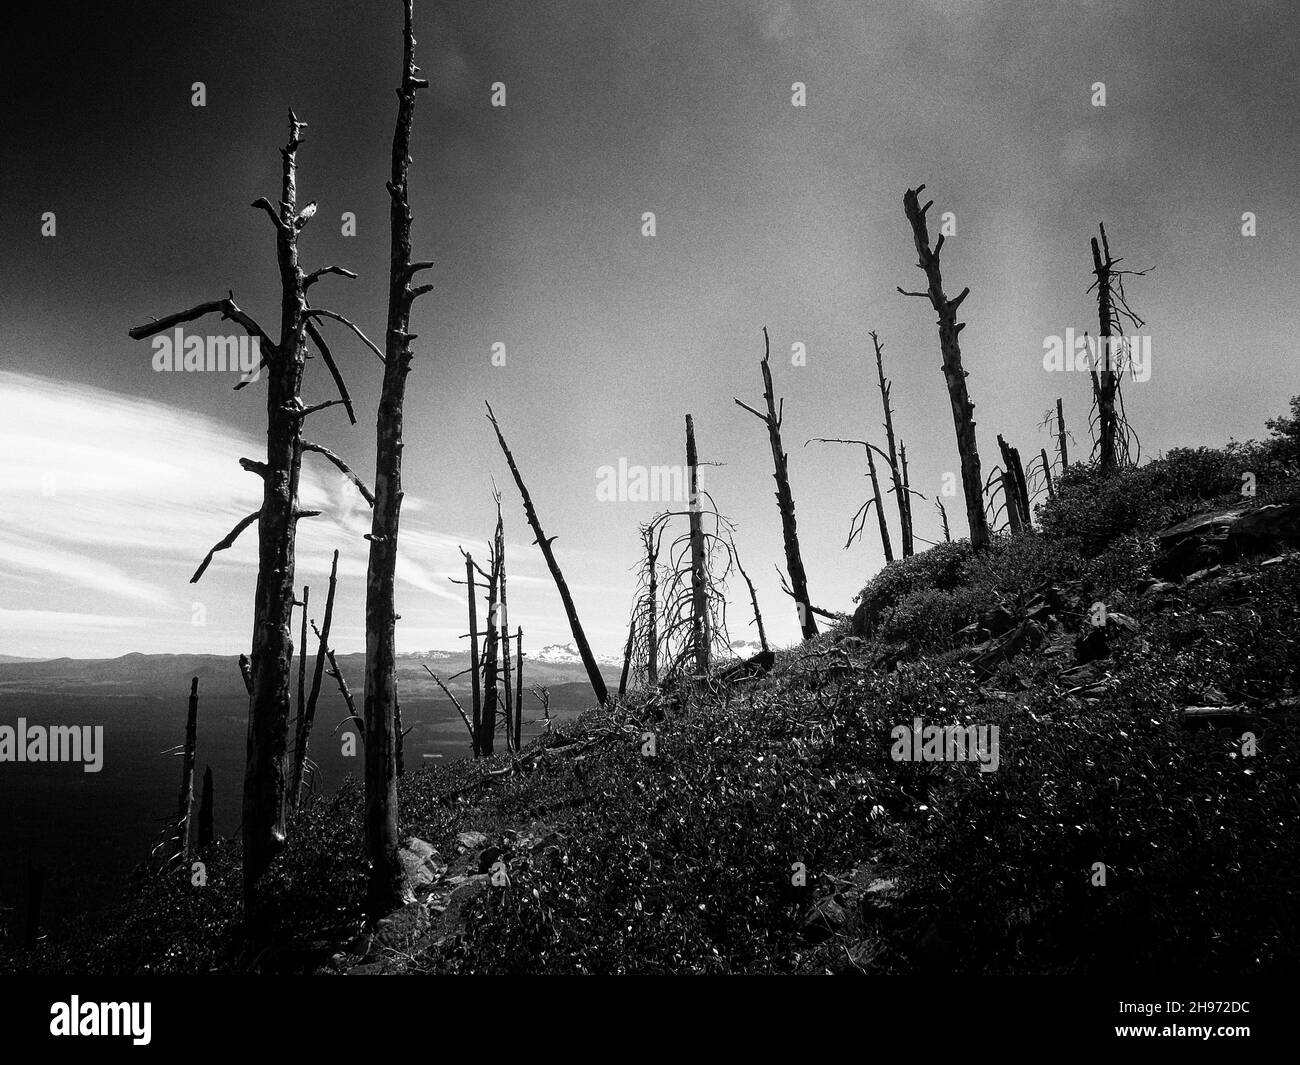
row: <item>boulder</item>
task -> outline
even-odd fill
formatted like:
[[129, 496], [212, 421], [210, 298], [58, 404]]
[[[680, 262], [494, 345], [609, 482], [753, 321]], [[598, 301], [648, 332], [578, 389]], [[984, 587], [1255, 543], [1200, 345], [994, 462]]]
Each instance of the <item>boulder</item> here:
[[1274, 555], [1284, 550], [1300, 547], [1300, 500], [1254, 507], [1241, 506], [1198, 515], [1168, 527], [1157, 534], [1159, 552], [1151, 571], [1161, 578], [1180, 579], [1217, 563], [1228, 562], [1259, 554]]
[[429, 843], [415, 837], [409, 837], [399, 849], [399, 857], [409, 883], [414, 887], [433, 883], [446, 871], [447, 865], [441, 861], [437, 852]]

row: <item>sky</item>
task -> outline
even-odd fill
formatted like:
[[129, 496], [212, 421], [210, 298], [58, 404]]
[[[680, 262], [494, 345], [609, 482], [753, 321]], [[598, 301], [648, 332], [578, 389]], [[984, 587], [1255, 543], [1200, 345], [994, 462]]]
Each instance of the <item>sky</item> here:
[[[1041, 420], [1061, 395], [1078, 458], [1088, 453], [1088, 377], [1043, 369], [1044, 339], [1095, 327], [1088, 241], [1102, 221], [1123, 267], [1150, 272], [1126, 285], [1152, 346], [1151, 380], [1124, 386], [1145, 458], [1176, 447], [1259, 437], [1296, 392], [1300, 120], [1294, 3], [1268, 2], [642, 0], [416, 0], [417, 58], [433, 85], [416, 104], [410, 182], [415, 256], [436, 261], [414, 315], [415, 359], [407, 390], [399, 650], [457, 647], [467, 627], [460, 546], [484, 557], [495, 519], [493, 482], [503, 494], [513, 619], [533, 648], [571, 637], [483, 408], [493, 403], [598, 653], [620, 651], [634, 594], [639, 528], [663, 503], [605, 497], [600, 469], [682, 465], [685, 413], [693, 414], [706, 488], [730, 520], [775, 643], [797, 640], [797, 616], [777, 577], [785, 562], [764, 428], [732, 402], [761, 403], [762, 328], [767, 327], [811, 600], [841, 612], [884, 560], [875, 530], [845, 551], [849, 520], [868, 492], [861, 449], [810, 444], [810, 437], [884, 438], [868, 332], [881, 334], [899, 433], [907, 444], [919, 537], [940, 539], [936, 497], [944, 498], [955, 536], [966, 532], [959, 496], [938, 496], [957, 459], [932, 308], [895, 290], [922, 287], [901, 196], [916, 184], [956, 221], [941, 258], [949, 294], [969, 285], [961, 343], [986, 471], [1001, 433], [1027, 457], [1052, 444]], [[236, 464], [265, 448], [264, 384], [234, 392], [232, 372], [159, 373], [149, 343], [129, 340], [129, 327], [232, 291], [241, 307], [272, 328], [278, 299], [272, 227], [249, 203], [276, 193], [289, 106], [308, 124], [299, 157], [299, 199], [321, 205], [299, 241], [304, 267], [343, 264], [359, 279], [325, 278], [312, 297], [382, 340], [387, 272], [387, 172], [400, 64], [399, 3], [141, 2], [125, 5], [45, 4], [5, 34], [0, 151], [0, 654], [42, 657], [247, 650], [256, 571], [254, 530], [189, 584], [202, 555], [257, 503], [259, 483]], [[301, 523], [297, 578], [322, 602], [332, 550], [341, 551], [334, 641], [342, 653], [362, 649], [367, 507], [329, 464], [307, 455], [302, 499], [323, 517]], [[336, 407], [313, 416], [308, 431], [371, 481], [381, 364], [335, 323], [325, 323], [358, 408], [355, 428]], [[333, 396], [319, 359], [308, 365], [306, 401]], [[733, 588], [732, 636], [750, 639], [742, 583]], [[194, 331], [234, 335], [215, 319]]]

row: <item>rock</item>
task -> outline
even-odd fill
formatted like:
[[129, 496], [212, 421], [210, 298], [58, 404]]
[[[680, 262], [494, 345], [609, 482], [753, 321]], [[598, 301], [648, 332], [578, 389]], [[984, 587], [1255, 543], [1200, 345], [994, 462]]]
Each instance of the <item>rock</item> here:
[[834, 896], [826, 896], [816, 902], [804, 923], [804, 938], [811, 943], [821, 942], [841, 932], [848, 924], [849, 916], [845, 909]]
[[1141, 626], [1135, 619], [1128, 615], [1120, 612], [1112, 611], [1107, 614], [1106, 619], [1107, 628], [1117, 631], [1132, 633], [1138, 632]]
[[475, 831], [466, 831], [458, 834], [457, 839], [457, 843], [458, 851], [463, 852], [484, 846], [487, 842], [487, 836], [483, 833]]
[[415, 837], [406, 839], [399, 850], [399, 856], [409, 883], [414, 887], [430, 884], [437, 880], [446, 870], [447, 864], [440, 861], [437, 851], [428, 843]]
[[1152, 572], [1161, 577], [1180, 579], [1216, 563], [1229, 562], [1257, 554], [1275, 555], [1286, 550], [1300, 547], [1300, 500], [1254, 507], [1237, 507], [1198, 515], [1168, 527], [1157, 534], [1159, 554], [1152, 566]]
[[376, 922], [372, 950], [376, 946], [402, 951], [408, 950], [430, 928], [430, 919], [428, 911], [422, 903], [412, 902]]

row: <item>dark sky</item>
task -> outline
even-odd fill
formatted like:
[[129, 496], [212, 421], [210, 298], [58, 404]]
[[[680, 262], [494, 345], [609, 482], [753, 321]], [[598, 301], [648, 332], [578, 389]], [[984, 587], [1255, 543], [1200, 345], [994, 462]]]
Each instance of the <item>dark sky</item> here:
[[[416, 5], [418, 56], [433, 85], [416, 109], [411, 193], [416, 255], [438, 261], [414, 320], [420, 338], [408, 398], [400, 647], [452, 647], [465, 628], [463, 599], [445, 578], [492, 533], [492, 477], [505, 493], [513, 611], [535, 647], [569, 635], [482, 410], [488, 398], [501, 418], [598, 651], [618, 652], [632, 595], [638, 528], [659, 506], [597, 499], [599, 467], [681, 464], [684, 413], [694, 414], [708, 489], [731, 518], [775, 639], [793, 640], [796, 620], [772, 566], [783, 558], [763, 427], [731, 400], [759, 401], [763, 325], [768, 328], [813, 601], [840, 610], [883, 561], [877, 540], [840, 550], [866, 487], [858, 451], [801, 446], [812, 436], [881, 437], [868, 330], [881, 332], [914, 485], [932, 500], [917, 507], [919, 535], [939, 538], [934, 496], [957, 463], [931, 308], [894, 291], [921, 284], [900, 197], [918, 182], [958, 223], [942, 254], [949, 293], [970, 285], [962, 337], [986, 469], [1002, 432], [1027, 455], [1050, 443], [1037, 424], [1061, 394], [1080, 456], [1087, 451], [1088, 379], [1042, 369], [1044, 338], [1094, 327], [1088, 240], [1102, 220], [1125, 267], [1155, 269], [1127, 287], [1152, 339], [1152, 378], [1124, 390], [1147, 456], [1180, 445], [1253, 437], [1299, 388], [1296, 5], [1289, 2], [795, 2], [791, 0], [490, 0]], [[272, 227], [248, 203], [275, 195], [288, 106], [310, 125], [299, 157], [300, 199], [321, 204], [300, 242], [305, 267], [342, 263], [362, 276], [322, 281], [313, 298], [381, 337], [387, 264], [387, 172], [400, 54], [399, 3], [50, 3], [6, 29], [0, 181], [0, 653], [42, 656], [245, 649], [251, 617], [254, 535], [220, 557], [197, 587], [186, 582], [204, 551], [257, 503], [258, 485], [235, 461], [257, 453], [266, 418], [259, 386], [233, 393], [228, 374], [154, 372], [150, 345], [126, 338], [130, 326], [226, 293], [270, 327], [278, 300]], [[330, 549], [343, 551], [337, 642], [345, 652], [361, 648], [366, 515], [348, 487], [310, 456], [306, 495], [328, 512], [301, 530], [299, 579], [323, 592]], [[343, 454], [370, 480], [380, 363], [329, 325], [358, 405], [357, 428], [335, 409], [316, 416], [310, 435]], [[319, 361], [308, 368], [307, 401], [332, 395]], [[490, 107], [492, 83], [506, 83], [507, 107]], [[794, 81], [807, 84], [807, 107], [790, 106]], [[340, 235], [342, 212], [356, 213], [357, 236]], [[656, 212], [657, 235], [641, 236], [644, 211]], [[191, 106], [192, 83], [205, 83], [207, 106]], [[958, 498], [948, 499], [955, 533], [964, 533]], [[1241, 235], [1245, 211], [1257, 215], [1258, 236]], [[40, 235], [45, 211], [56, 213], [56, 237]], [[807, 345], [807, 365], [790, 365], [792, 344]], [[1091, 106], [1096, 81], [1106, 83], [1107, 106]]]

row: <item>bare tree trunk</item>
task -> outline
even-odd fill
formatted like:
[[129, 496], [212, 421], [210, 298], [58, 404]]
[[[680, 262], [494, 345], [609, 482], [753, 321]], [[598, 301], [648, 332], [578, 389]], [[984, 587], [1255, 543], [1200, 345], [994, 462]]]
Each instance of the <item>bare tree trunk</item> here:
[[1022, 521], [1014, 474], [1007, 469], [1003, 469], [1000, 475], [1005, 505], [1007, 519], [1012, 533], [1019, 534], [1022, 530]]
[[779, 413], [776, 405], [769, 362], [770, 348], [767, 331], [764, 327], [765, 353], [760, 365], [764, 386], [766, 413], [761, 413], [736, 398], [735, 403], [764, 421], [768, 432], [774, 465], [774, 478], [777, 484], [776, 496], [782, 523], [784, 545], [791, 588], [800, 616], [801, 630], [804, 640], [815, 637], [818, 631], [808, 591], [807, 582], [799, 545], [794, 503], [788, 477], [787, 456], [783, 450], [780, 433], [783, 416], [783, 402]]
[[752, 607], [760, 641], [761, 650], [766, 653], [769, 648], [754, 585], [741, 564], [738, 552], [735, 548], [733, 541], [732, 549], [737, 568], [747, 585], [751, 598]]
[[620, 700], [625, 696], [630, 669], [636, 626], [636, 615], [634, 611], [629, 627], [618, 691], [618, 696]]
[[207, 766], [204, 773], [198, 820], [198, 836], [197, 845], [200, 850], [209, 846], [214, 840], [214, 787], [211, 767]]
[[477, 757], [478, 749], [478, 741], [474, 726], [456, 697], [441, 680], [427, 665], [422, 665], [425, 669], [451, 701], [453, 705], [458, 712], [466, 726], [469, 734], [473, 754]]
[[1098, 411], [1100, 442], [1099, 460], [1101, 473], [1108, 476], [1118, 468], [1117, 416], [1115, 404], [1118, 376], [1111, 362], [1110, 342], [1113, 331], [1114, 315], [1111, 297], [1111, 269], [1113, 265], [1103, 225], [1100, 225], [1101, 240], [1105, 248], [1104, 259], [1096, 237], [1091, 239], [1091, 249], [1096, 279], [1100, 340], [1105, 360], [1100, 375], [1094, 367], [1091, 374]]
[[256, 900], [256, 884], [284, 843], [285, 832], [287, 740], [291, 698], [292, 623], [296, 522], [309, 513], [298, 510], [297, 494], [303, 444], [301, 429], [307, 411], [299, 396], [306, 357], [306, 330], [310, 314], [305, 297], [308, 281], [298, 264], [297, 235], [315, 211], [311, 205], [299, 215], [296, 203], [296, 154], [304, 125], [290, 111], [288, 144], [282, 150], [282, 184], [279, 212], [263, 197], [252, 205], [265, 211], [275, 227], [281, 294], [281, 321], [278, 344], [229, 298], [207, 303], [130, 330], [132, 338], [142, 339], [213, 312], [234, 320], [262, 345], [262, 363], [267, 369], [267, 449], [265, 463], [243, 458], [240, 465], [263, 478], [263, 498], [260, 510], [246, 517], [210, 551], [190, 581], [199, 580], [216, 551], [230, 547], [241, 531], [255, 522], [258, 526], [259, 568], [255, 596], [250, 674], [251, 686], [243, 808], [244, 901], [249, 910]]
[[[325, 668], [326, 650], [330, 636], [337, 581], [338, 551], [334, 549], [325, 608], [313, 672], [311, 687], [305, 703], [300, 705], [295, 737], [293, 771], [289, 793], [289, 799], [294, 809], [300, 804], [309, 742]], [[304, 605], [304, 626], [302, 654], [304, 662], [306, 653], [306, 609]]]
[[[997, 438], [1003, 461], [1004, 479], [1003, 477], [1004, 493], [1008, 509], [1008, 519], [1014, 531], [1018, 532], [1030, 523], [1029, 500], [1027, 483], [1018, 450], [1007, 443], [1000, 433]], [[1010, 490], [1007, 494], [1008, 485]]]
[[[894, 558], [887, 522], [884, 512], [884, 506], [872, 449], [868, 446], [866, 450], [869, 470], [869, 474], [878, 520], [882, 545], [886, 562], [892, 562]], [[901, 480], [896, 479], [896, 490], [901, 501], [902, 495]], [[900, 506], [900, 521], [903, 512]]]
[[367, 574], [366, 617], [366, 673], [364, 690], [366, 807], [365, 812], [366, 855], [370, 866], [366, 910], [373, 920], [414, 899], [398, 854], [399, 842], [396, 749], [398, 743], [395, 633], [396, 621], [395, 586], [402, 489], [403, 414], [406, 382], [412, 360], [410, 318], [413, 301], [432, 286], [411, 287], [414, 274], [430, 263], [411, 263], [411, 214], [407, 187], [411, 132], [416, 92], [428, 85], [415, 63], [411, 0], [404, 0], [403, 60], [391, 154], [390, 199], [390, 266], [383, 380], [376, 424], [375, 494]]
[[906, 512], [909, 539], [912, 538], [912, 531], [913, 527], [911, 505], [911, 492], [905, 444], [900, 439], [899, 446], [900, 463], [902, 474], [902, 487], [904, 503], [904, 508]]
[[647, 539], [647, 548], [649, 563], [649, 578], [647, 594], [648, 612], [646, 636], [647, 656], [647, 684], [652, 689], [658, 685], [657, 577], [657, 547], [652, 547], [651, 540]]
[[507, 600], [507, 577], [503, 525], [499, 515], [497, 528], [496, 547], [499, 591], [500, 629], [501, 636], [502, 658], [503, 702], [506, 728], [505, 739], [507, 751], [513, 748], [513, 696], [511, 682], [511, 660]]
[[945, 543], [951, 543], [951, 536], [946, 510], [940, 500], [936, 499], [936, 504], [940, 512]]
[[494, 752], [498, 699], [497, 682], [497, 653], [499, 630], [496, 624], [499, 569], [499, 562], [494, 553], [489, 586], [489, 606], [484, 655], [484, 704], [479, 745], [484, 756], [491, 756]]
[[253, 683], [250, 660], [246, 654], [240, 654], [238, 661], [239, 667], [246, 691], [250, 697], [253, 693]]
[[[299, 724], [305, 709], [306, 686], [307, 636], [309, 601], [309, 585], [304, 585], [301, 607], [300, 643], [297, 649], [298, 657], [297, 720]], [[292, 786], [292, 777], [287, 800], [291, 811], [294, 805], [296, 794]], [[296, 723], [294, 735], [299, 727]]]
[[691, 567], [692, 606], [691, 627], [696, 673], [702, 676], [708, 674], [710, 663], [709, 635], [707, 631], [707, 593], [705, 581], [703, 532], [698, 480], [698, 458], [692, 416], [688, 414], [686, 418], [686, 443], [689, 492], [688, 502]]
[[960, 462], [971, 546], [978, 551], [988, 543], [988, 527], [983, 505], [983, 483], [973, 414], [975, 406], [969, 400], [958, 337], [965, 324], [956, 322], [956, 312], [970, 291], [966, 287], [955, 299], [949, 300], [943, 290], [940, 266], [940, 252], [944, 239], [942, 234], [931, 250], [925, 214], [933, 201], [921, 207], [918, 194], [926, 187], [922, 185], [914, 190], [908, 190], [904, 197], [904, 211], [912, 230], [920, 267], [927, 275], [928, 287], [927, 293], [903, 293], [928, 297], [937, 314], [944, 373], [948, 389]]
[[1046, 488], [1049, 500], [1054, 498], [1054, 489], [1050, 464], [1045, 447], [1040, 450], [1040, 455], [1046, 481]]
[[522, 628], [517, 625], [516, 677], [514, 725], [514, 746], [516, 751], [521, 750], [523, 691], [523, 661], [524, 655], [522, 649]]
[[[908, 495], [904, 492], [895, 441], [890, 398], [892, 383], [887, 381], [883, 372], [883, 347], [874, 331], [869, 334], [873, 342], [878, 373], [878, 379], [884, 413], [891, 474], [899, 512], [901, 548], [903, 557], [910, 557], [915, 552]], [[880, 518], [883, 538], [887, 536], [885, 520], [882, 512]], [[887, 546], [886, 551], [886, 561], [892, 561], [892, 553]], [[873, 485], [876, 480], [873, 468]], [[872, 457], [868, 448], [869, 462]]]
[[561, 598], [576, 646], [585, 668], [598, 703], [603, 704], [608, 701], [607, 689], [578, 617], [570, 592], [554, 556], [552, 548], [554, 537], [547, 538], [543, 531], [535, 509], [514, 459], [505, 441], [499, 425], [489, 403], [488, 415], [522, 498], [526, 516]]
[[1066, 427], [1063, 412], [1062, 400], [1059, 396], [1056, 402], [1058, 447], [1063, 476], [1069, 468]]
[[462, 551], [466, 560], [468, 598], [469, 636], [471, 644], [470, 670], [472, 681], [472, 739], [475, 758], [483, 753], [480, 744], [482, 725], [482, 696], [480, 686], [480, 667], [477, 618], [476, 586], [472, 556]]
[[194, 797], [193, 785], [196, 760], [198, 697], [198, 677], [193, 677], [189, 696], [182, 771], [182, 780], [179, 798], [177, 826], [178, 851], [181, 861], [188, 859], [192, 808]]

